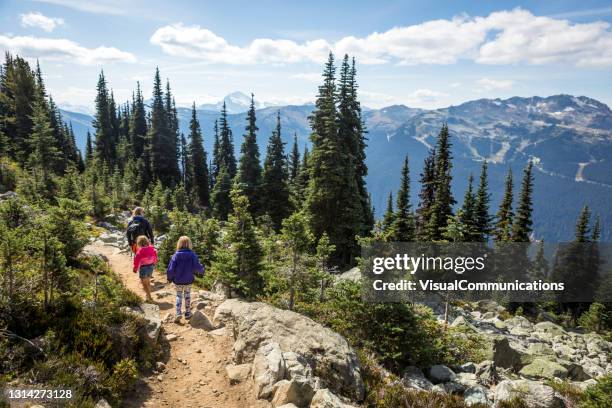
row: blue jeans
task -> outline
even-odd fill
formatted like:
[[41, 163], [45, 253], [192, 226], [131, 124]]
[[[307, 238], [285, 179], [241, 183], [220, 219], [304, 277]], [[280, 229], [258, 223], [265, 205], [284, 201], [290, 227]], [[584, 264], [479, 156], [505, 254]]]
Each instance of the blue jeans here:
[[141, 265], [139, 269], [139, 275], [140, 279], [149, 278], [152, 276], [154, 269], [154, 265]]

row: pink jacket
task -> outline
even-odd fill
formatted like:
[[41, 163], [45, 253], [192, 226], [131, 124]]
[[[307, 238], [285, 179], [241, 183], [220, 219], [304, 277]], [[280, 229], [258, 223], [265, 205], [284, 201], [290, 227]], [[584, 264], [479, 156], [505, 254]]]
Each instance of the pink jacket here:
[[141, 266], [156, 264], [157, 262], [157, 253], [155, 249], [151, 244], [138, 250], [134, 258], [133, 265], [133, 269], [134, 271], [138, 270]]

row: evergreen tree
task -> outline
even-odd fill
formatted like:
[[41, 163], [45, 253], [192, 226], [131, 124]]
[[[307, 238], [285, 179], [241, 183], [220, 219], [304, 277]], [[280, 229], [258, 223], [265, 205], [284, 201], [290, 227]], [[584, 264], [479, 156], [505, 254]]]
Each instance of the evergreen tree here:
[[111, 117], [111, 101], [103, 71], [100, 72], [97, 87], [97, 94], [95, 103], [96, 111], [93, 126], [96, 130], [95, 135], [95, 154], [99, 161], [110, 166], [114, 165], [116, 155], [115, 148], [115, 141], [113, 126], [114, 118]]
[[511, 169], [509, 169], [505, 181], [504, 194], [498, 211], [495, 218], [497, 219], [494, 230], [494, 234], [495, 240], [499, 242], [510, 241], [514, 215], [513, 210], [513, 178]]
[[53, 130], [50, 123], [46, 107], [42, 101], [34, 101], [32, 120], [33, 126], [31, 135], [29, 139], [31, 153], [28, 162], [33, 172], [36, 192], [47, 199], [53, 197], [53, 181], [51, 175], [51, 171], [56, 161], [60, 159], [60, 153], [54, 143]]
[[219, 134], [218, 127], [218, 122], [219, 121], [215, 120], [214, 125], [213, 156], [211, 166], [211, 186], [214, 186], [217, 177], [219, 173], [221, 167], [220, 144]]
[[235, 176], [237, 171], [237, 165], [234, 153], [233, 137], [231, 129], [230, 129], [227, 117], [227, 111], [225, 102], [224, 101], [221, 112], [221, 116], [219, 120], [219, 149], [218, 154], [219, 166], [223, 167], [224, 166], [228, 172], [229, 175], [232, 180]]
[[396, 211], [393, 218], [393, 222], [391, 228], [390, 239], [399, 242], [410, 242], [414, 240], [414, 221], [410, 203], [410, 181], [409, 174], [408, 157], [406, 156], [402, 169], [401, 176], [400, 188], [397, 195], [396, 207]]
[[584, 206], [582, 209], [577, 221], [575, 231], [575, 237], [574, 241], [581, 243], [589, 242], [590, 238], [589, 236], [590, 230], [590, 225], [589, 227], [591, 213], [588, 206]]
[[91, 135], [88, 129], [87, 131], [86, 142], [86, 146], [85, 161], [87, 165], [91, 164], [94, 155], [91, 136]]
[[532, 171], [533, 163], [530, 161], [524, 170], [519, 201], [517, 208], [517, 213], [512, 226], [512, 241], [517, 242], [529, 242], [532, 229], [532, 212], [533, 208], [532, 204], [533, 182], [533, 178]]
[[458, 220], [462, 225], [465, 240], [469, 242], [475, 241], [479, 234], [478, 234], [476, 214], [476, 197], [473, 191], [473, 177], [471, 173], [468, 178], [468, 186], [465, 195], [462, 208], [461, 215]]
[[139, 81], [137, 84], [136, 95], [133, 98], [132, 103], [129, 132], [129, 137], [131, 144], [133, 157], [136, 159], [143, 157], [148, 149], [147, 144], [147, 117], [144, 104], [144, 99], [141, 90]]
[[203, 140], [200, 125], [198, 120], [194, 102], [192, 107], [192, 111], [190, 123], [190, 142], [188, 150], [189, 152], [189, 163], [190, 167], [188, 170], [190, 174], [189, 178], [191, 187], [190, 193], [196, 197], [198, 205], [202, 207], [210, 207], [209, 177], [207, 163], [207, 156], [203, 146]]
[[189, 189], [188, 182], [187, 180], [189, 176], [188, 174], [189, 156], [188, 144], [184, 134], [181, 132], [180, 136], [180, 140], [179, 149], [180, 157], [179, 161], [181, 174], [181, 181], [187, 192]]
[[[263, 253], [256, 236], [253, 220], [250, 214], [248, 199], [236, 186], [231, 193], [232, 205], [233, 209], [229, 217], [227, 232], [222, 246], [215, 255], [216, 261], [212, 268], [222, 273], [226, 284], [230, 285], [230, 293], [232, 287], [251, 299], [261, 293], [263, 289], [263, 280], [260, 274]], [[228, 174], [225, 168], [222, 168], [219, 176], [220, 180], [224, 173]]]
[[277, 114], [277, 119], [276, 128], [273, 132], [268, 143], [266, 157], [264, 162], [261, 187], [261, 207], [262, 213], [269, 215], [276, 230], [280, 229], [283, 219], [290, 214], [288, 176], [286, 162], [286, 157], [284, 151], [284, 144], [281, 137], [280, 110]]
[[391, 228], [394, 220], [395, 215], [393, 205], [393, 193], [389, 191], [386, 210], [383, 217], [382, 225], [382, 229], [383, 233], [389, 234], [391, 232]]
[[305, 200], [307, 190], [309, 182], [309, 167], [308, 163], [309, 153], [308, 149], [305, 145], [299, 172], [295, 182], [295, 208], [302, 208], [303, 204]]
[[451, 147], [449, 130], [447, 124], [444, 124], [438, 136], [436, 147], [435, 178], [434, 185], [435, 192], [434, 201], [432, 208], [432, 216], [429, 221], [427, 227], [427, 234], [431, 240], [439, 240], [444, 229], [452, 213], [452, 207], [456, 202], [453, 197], [451, 189], [452, 174], [451, 176], [452, 162]]
[[308, 269], [307, 255], [314, 242], [314, 238], [308, 227], [308, 221], [302, 212], [297, 212], [282, 221], [281, 239], [284, 244], [284, 248], [287, 252], [286, 259], [288, 273], [287, 282], [289, 289], [289, 310], [293, 309], [298, 288], [303, 287], [307, 288], [310, 285], [306, 282], [309, 268]]
[[150, 126], [148, 130], [148, 139], [150, 154], [150, 161], [151, 171], [154, 178], [161, 181], [163, 186], [174, 186], [179, 178], [177, 145], [176, 134], [174, 131], [174, 124], [169, 121], [171, 114], [166, 109], [159, 71], [159, 69], [156, 69], [153, 92], [153, 98], [151, 112]]
[[299, 172], [301, 163], [300, 162], [300, 156], [298, 147], [297, 142], [298, 142], [297, 137], [297, 132], [294, 135], [294, 141], [291, 153], [289, 160], [289, 181], [292, 187], [295, 185]]
[[231, 210], [232, 202], [230, 196], [230, 192], [232, 188], [232, 180], [226, 167], [222, 166], [218, 175], [216, 178], [215, 184], [211, 193], [211, 202], [213, 210], [213, 216], [222, 221], [226, 220]]
[[416, 221], [417, 235], [421, 241], [428, 241], [431, 239], [426, 232], [426, 227], [429, 223], [435, 198], [435, 181], [436, 177], [435, 170], [436, 154], [435, 149], [431, 149], [424, 161], [424, 165], [420, 180], [421, 188], [419, 195], [419, 205], [416, 212]]
[[482, 242], [486, 242], [491, 231], [491, 226], [492, 218], [489, 213], [490, 195], [488, 188], [488, 165], [485, 159], [482, 166], [478, 189], [476, 194], [474, 215], [475, 221], [475, 234], [472, 239], [475, 241]]
[[254, 95], [251, 93], [251, 101], [249, 109], [247, 113], [247, 124], [243, 142], [241, 146], [241, 154], [237, 178], [241, 189], [248, 199], [250, 204], [249, 210], [252, 216], [259, 214], [260, 208], [260, 195], [261, 175], [262, 171], [260, 162], [259, 149], [257, 143], [257, 135], [256, 116], [254, 100]]

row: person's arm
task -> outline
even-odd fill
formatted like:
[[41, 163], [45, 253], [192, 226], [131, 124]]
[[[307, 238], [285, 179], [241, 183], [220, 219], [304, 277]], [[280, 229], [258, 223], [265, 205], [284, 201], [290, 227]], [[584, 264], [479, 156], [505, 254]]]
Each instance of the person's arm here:
[[130, 220], [127, 225], [126, 233], [126, 237], [128, 241], [129, 246], [131, 247], [133, 244], [129, 231], [129, 228], [132, 222], [131, 220]]
[[204, 267], [200, 262], [198, 257], [194, 252], [193, 256], [194, 266], [194, 273], [199, 276], [203, 276], [204, 274]]
[[140, 251], [135, 255], [133, 262], [133, 271], [135, 274], [140, 265], [141, 259], [142, 259], [142, 255]]
[[154, 264], [155, 266], [158, 262], [158, 256], [157, 252], [154, 247], [153, 249], [154, 257]]
[[174, 278], [175, 270], [175, 256], [173, 255], [168, 265], [167, 270], [167, 278], [168, 282], [173, 282]]
[[151, 245], [154, 245], [154, 237], [151, 225], [147, 219], [146, 224], [146, 233], [149, 239], [150, 239]]

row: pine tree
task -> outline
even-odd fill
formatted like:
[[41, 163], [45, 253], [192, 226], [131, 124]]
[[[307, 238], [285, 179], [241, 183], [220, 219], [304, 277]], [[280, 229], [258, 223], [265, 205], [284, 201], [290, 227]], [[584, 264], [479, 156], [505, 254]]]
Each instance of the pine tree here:
[[34, 179], [36, 186], [37, 193], [47, 198], [51, 198], [53, 194], [53, 181], [51, 175], [51, 171], [56, 161], [60, 159], [60, 153], [54, 143], [53, 130], [50, 123], [46, 107], [42, 101], [34, 101], [32, 120], [33, 125], [32, 129], [32, 133], [29, 139], [31, 153], [29, 158], [28, 163], [34, 174]]
[[129, 131], [133, 157], [137, 159], [143, 157], [148, 149], [147, 144], [147, 120], [143, 97], [139, 82], [137, 82], [137, 87], [135, 96], [133, 97]]
[[215, 181], [215, 184], [211, 193], [211, 202], [213, 210], [213, 216], [219, 220], [223, 221], [227, 220], [228, 214], [230, 213], [232, 204], [230, 197], [230, 192], [232, 188], [232, 180], [226, 167], [223, 164]]
[[297, 136], [297, 132], [294, 135], [294, 141], [291, 153], [289, 160], [289, 181], [292, 187], [295, 185], [299, 173], [300, 167], [300, 155], [297, 143], [298, 143]]
[[589, 241], [590, 226], [589, 228], [590, 218], [591, 214], [588, 206], [584, 206], [582, 209], [577, 221], [575, 231], [575, 242], [584, 243]]
[[[232, 189], [231, 196], [233, 210], [229, 216], [227, 232], [222, 247], [215, 256], [216, 262], [212, 268], [223, 272], [229, 279], [225, 282], [245, 296], [252, 298], [261, 293], [263, 289], [263, 280], [260, 274], [263, 253], [256, 236], [253, 220], [250, 214], [248, 198], [236, 187]], [[223, 177], [226, 170], [222, 167], [219, 178]]]
[[286, 157], [284, 151], [284, 144], [281, 137], [281, 133], [280, 110], [277, 114], [276, 128], [273, 132], [268, 142], [266, 158], [264, 162], [261, 186], [261, 212], [267, 214], [271, 217], [275, 229], [279, 230], [282, 224], [282, 220], [290, 214], [288, 176], [286, 162]]
[[396, 210], [393, 218], [393, 222], [391, 228], [390, 239], [399, 242], [410, 242], [414, 240], [414, 221], [410, 203], [410, 184], [408, 158], [406, 155], [402, 169], [401, 176], [400, 188], [397, 195], [396, 204]]
[[509, 169], [505, 181], [504, 194], [498, 211], [495, 218], [497, 219], [494, 230], [494, 236], [496, 241], [501, 242], [510, 241], [511, 237], [512, 225], [514, 216], [513, 209], [513, 178], [511, 169]]
[[241, 154], [237, 176], [238, 182], [242, 191], [248, 198], [250, 205], [249, 210], [252, 216], [258, 215], [260, 210], [260, 190], [262, 171], [260, 162], [259, 149], [257, 143], [257, 134], [258, 128], [256, 124], [256, 116], [254, 100], [254, 95], [251, 93], [251, 101], [249, 109], [247, 113], [247, 124], [243, 142], [241, 146]]
[[476, 240], [478, 235], [476, 215], [476, 197], [473, 191], [473, 177], [471, 173], [468, 178], [468, 186], [464, 198], [461, 215], [458, 220], [462, 225], [465, 234], [464, 237], [466, 241], [471, 242]]
[[389, 234], [391, 232], [391, 228], [394, 220], [395, 214], [393, 206], [393, 193], [389, 191], [386, 210], [383, 217], [382, 225], [382, 229], [383, 233]]
[[167, 100], [165, 105], [164, 98], [159, 71], [157, 68], [154, 80], [153, 99], [151, 113], [150, 126], [148, 130], [148, 139], [150, 155], [150, 165], [153, 178], [161, 181], [163, 186], [174, 186], [179, 178], [177, 143], [177, 138], [174, 128], [174, 124], [169, 120], [172, 114], [166, 110]]
[[87, 130], [86, 143], [85, 161], [87, 166], [92, 163], [92, 162], [94, 155], [91, 136], [89, 130]]
[[451, 189], [452, 174], [451, 176], [452, 162], [450, 135], [448, 127], [445, 123], [438, 136], [436, 147], [435, 179], [434, 184], [435, 193], [434, 202], [432, 208], [432, 216], [427, 225], [429, 239], [436, 240], [441, 239], [441, 235], [452, 213], [452, 207], [456, 202], [453, 197]]
[[237, 171], [237, 165], [234, 153], [233, 137], [231, 129], [230, 129], [227, 117], [227, 110], [225, 102], [224, 102], [222, 107], [221, 114], [219, 121], [219, 149], [218, 153], [219, 157], [219, 166], [223, 167], [224, 166], [228, 172], [229, 175], [232, 180], [235, 176]]
[[220, 170], [221, 166], [221, 162], [220, 143], [218, 127], [218, 122], [219, 121], [215, 120], [214, 125], [213, 154], [211, 166], [210, 165], [211, 171], [211, 186], [214, 186], [215, 182]]
[[314, 242], [314, 238], [308, 227], [308, 221], [302, 212], [297, 212], [282, 221], [281, 239], [284, 244], [284, 249], [288, 252], [286, 253], [287, 275], [287, 282], [289, 289], [289, 310], [293, 309], [298, 288], [308, 288], [307, 276], [309, 269], [307, 263], [307, 255]]
[[188, 150], [189, 162], [190, 166], [188, 170], [191, 189], [189, 193], [194, 195], [197, 200], [196, 204], [202, 207], [210, 207], [209, 177], [207, 163], [207, 156], [203, 146], [203, 139], [199, 122], [198, 120], [194, 102], [192, 107], [192, 111], [190, 123], [190, 142]]
[[424, 161], [424, 165], [420, 180], [421, 188], [419, 195], [419, 205], [416, 212], [416, 221], [417, 235], [421, 241], [427, 241], [431, 240], [431, 237], [427, 236], [426, 231], [426, 227], [429, 223], [435, 198], [435, 181], [436, 177], [435, 170], [436, 154], [435, 149], [431, 149]]
[[532, 229], [532, 212], [533, 208], [532, 204], [533, 182], [533, 178], [532, 171], [533, 163], [530, 161], [524, 170], [519, 201], [517, 208], [517, 213], [512, 226], [512, 242], [529, 242]]
[[115, 140], [113, 128], [113, 118], [111, 116], [110, 96], [107, 87], [107, 83], [102, 70], [97, 84], [96, 111], [93, 126], [96, 130], [95, 135], [95, 154], [99, 161], [110, 166], [114, 165], [116, 155], [115, 146]]
[[302, 208], [305, 201], [306, 194], [309, 182], [309, 163], [308, 165], [309, 153], [308, 149], [305, 145], [299, 172], [295, 182], [295, 208]]
[[475, 209], [474, 213], [475, 223], [475, 234], [473, 237], [473, 241], [486, 242], [491, 231], [491, 226], [492, 218], [489, 213], [490, 195], [488, 191], [488, 165], [485, 159], [482, 166], [478, 189], [475, 200]]

